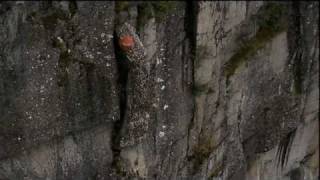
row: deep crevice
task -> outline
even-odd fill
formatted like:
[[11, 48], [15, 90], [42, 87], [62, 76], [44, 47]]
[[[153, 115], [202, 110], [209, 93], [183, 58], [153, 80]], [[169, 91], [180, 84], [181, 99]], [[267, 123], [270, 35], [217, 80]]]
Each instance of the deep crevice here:
[[75, 13], [76, 13], [78, 9], [77, 2], [74, 0], [73, 0], [69, 2], [69, 11], [71, 15], [71, 17], [73, 17]]
[[[188, 12], [185, 16], [185, 28], [187, 39], [188, 40], [190, 44], [189, 48], [189, 55], [191, 63], [191, 65], [192, 81], [190, 86], [189, 89], [191, 93], [189, 94], [193, 94], [192, 92], [194, 88], [194, 66], [196, 55], [196, 49], [197, 43], [196, 45], [197, 29], [197, 16], [199, 9], [199, 5], [197, 1], [189, 1], [191, 2], [186, 2], [186, 12]], [[192, 156], [188, 154], [190, 147], [189, 141], [191, 130], [194, 125], [194, 110], [190, 121], [188, 127], [188, 135], [187, 148], [186, 152], [187, 152], [186, 156], [188, 161], [192, 161]], [[193, 109], [195, 109], [195, 101], [193, 101]]]
[[294, 137], [295, 137], [296, 131], [298, 129], [294, 129], [294, 130], [290, 132], [282, 139], [281, 139], [278, 147], [276, 156], [277, 158], [277, 167], [279, 167], [280, 166], [282, 170], [284, 168], [288, 160], [290, 152]]
[[302, 15], [300, 9], [300, 2], [292, 2], [292, 6], [291, 4], [292, 10], [290, 16], [292, 18], [290, 22], [290, 27], [288, 33], [289, 45], [289, 49], [290, 59], [292, 58], [293, 62], [292, 63], [293, 67], [292, 72], [293, 72], [294, 86], [294, 92], [297, 94], [301, 94], [303, 89], [302, 87], [303, 77], [305, 69], [304, 65], [302, 61], [303, 56], [302, 55], [303, 48], [303, 44], [301, 28], [301, 19]]
[[120, 119], [115, 122], [113, 127], [112, 138], [112, 143], [111, 147], [113, 152], [113, 159], [112, 166], [117, 172], [119, 175], [119, 161], [121, 149], [120, 150], [121, 131], [124, 123], [127, 104], [127, 91], [128, 69], [128, 65], [129, 61], [126, 56], [121, 50], [117, 40], [118, 38], [116, 32], [114, 32], [114, 42], [115, 58], [117, 63], [118, 73], [118, 78], [117, 82], [119, 89], [119, 93], [120, 115]]

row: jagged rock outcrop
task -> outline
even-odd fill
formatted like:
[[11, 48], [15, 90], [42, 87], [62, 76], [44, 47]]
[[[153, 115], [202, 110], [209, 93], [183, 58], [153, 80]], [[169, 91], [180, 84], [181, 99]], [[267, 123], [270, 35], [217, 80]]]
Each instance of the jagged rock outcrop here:
[[[147, 2], [109, 1], [54, 1], [50, 2], [8, 1], [0, 4], [0, 180], [29, 180], [134, 179], [192, 179], [255, 180], [259, 179], [276, 180], [315, 180], [319, 178], [319, 30], [319, 2], [215, 1], [184, 2], [176, 1], [151, 1]], [[118, 40], [124, 34], [131, 34], [136, 44], [132, 51], [125, 52], [120, 48]]]

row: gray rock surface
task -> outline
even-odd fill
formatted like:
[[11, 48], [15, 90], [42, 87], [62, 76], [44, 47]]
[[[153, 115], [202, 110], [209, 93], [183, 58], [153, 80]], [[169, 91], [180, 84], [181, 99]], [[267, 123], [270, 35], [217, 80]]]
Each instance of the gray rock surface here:
[[[118, 179], [191, 180], [315, 180], [319, 177], [319, 2], [216, 1], [183, 2], [175, 1], [135, 1], [54, 1], [50, 2], [9, 1], [0, 3], [0, 180], [114, 180]], [[132, 52], [122, 52], [117, 41], [123, 33], [132, 34], [137, 44]]]

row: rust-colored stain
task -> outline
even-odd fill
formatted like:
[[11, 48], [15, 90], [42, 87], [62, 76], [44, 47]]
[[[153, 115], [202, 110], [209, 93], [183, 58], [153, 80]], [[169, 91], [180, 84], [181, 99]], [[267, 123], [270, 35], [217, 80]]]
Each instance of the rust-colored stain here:
[[121, 48], [125, 51], [127, 51], [133, 48], [134, 44], [134, 40], [132, 36], [128, 35], [120, 37], [119, 43]]

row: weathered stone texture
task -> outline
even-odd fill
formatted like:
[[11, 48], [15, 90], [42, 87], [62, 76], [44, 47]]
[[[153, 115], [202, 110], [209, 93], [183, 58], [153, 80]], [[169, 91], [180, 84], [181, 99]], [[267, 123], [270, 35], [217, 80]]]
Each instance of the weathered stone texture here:
[[[319, 2], [215, 1], [184, 2], [176, 1], [145, 2], [109, 1], [58, 1], [49, 2], [9, 1], [0, 3], [0, 180], [32, 180], [137, 179], [178, 180], [183, 179], [242, 180], [317, 180], [319, 175]], [[116, 43], [123, 34], [133, 35], [136, 45], [131, 52], [122, 52]]]

